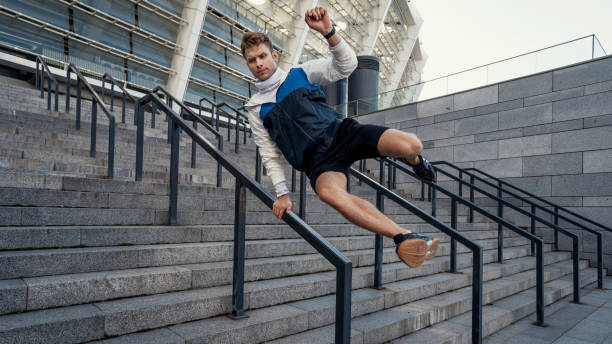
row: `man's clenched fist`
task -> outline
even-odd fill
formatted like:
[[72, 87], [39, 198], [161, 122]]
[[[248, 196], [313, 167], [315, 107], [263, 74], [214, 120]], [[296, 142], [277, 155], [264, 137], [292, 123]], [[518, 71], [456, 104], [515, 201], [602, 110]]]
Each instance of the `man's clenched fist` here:
[[315, 8], [308, 10], [305, 15], [305, 20], [308, 26], [312, 29], [324, 35], [328, 34], [332, 29], [332, 25], [328, 13], [324, 8], [320, 7], [315, 7]]

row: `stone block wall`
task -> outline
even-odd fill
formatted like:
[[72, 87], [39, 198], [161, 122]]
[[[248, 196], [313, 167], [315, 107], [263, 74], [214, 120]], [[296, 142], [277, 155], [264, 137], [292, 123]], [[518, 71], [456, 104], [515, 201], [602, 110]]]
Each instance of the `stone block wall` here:
[[[475, 167], [586, 216], [612, 228], [612, 55], [603, 58], [433, 99], [389, 109], [358, 117], [359, 122], [382, 125], [417, 134], [424, 143], [424, 154], [430, 161], [443, 160], [455, 163], [462, 167]], [[608, 232], [604, 237], [604, 265], [612, 270], [612, 235]], [[581, 244], [584, 257], [594, 257], [594, 235], [581, 235], [588, 243]], [[520, 225], [528, 225], [529, 221], [515, 214], [511, 214]], [[403, 188], [411, 193], [418, 189], [415, 184], [404, 184]], [[409, 182], [399, 177], [398, 182]], [[449, 185], [448, 181], [440, 181]]]

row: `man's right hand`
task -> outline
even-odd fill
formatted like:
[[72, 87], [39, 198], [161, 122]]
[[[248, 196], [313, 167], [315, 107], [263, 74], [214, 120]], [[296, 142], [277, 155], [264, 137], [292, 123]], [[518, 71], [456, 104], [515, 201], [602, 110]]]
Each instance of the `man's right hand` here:
[[277, 198], [277, 199], [273, 204], [273, 212], [274, 214], [277, 218], [281, 219], [285, 212], [290, 212], [291, 210], [292, 203], [289, 197], [289, 194], [285, 194]]

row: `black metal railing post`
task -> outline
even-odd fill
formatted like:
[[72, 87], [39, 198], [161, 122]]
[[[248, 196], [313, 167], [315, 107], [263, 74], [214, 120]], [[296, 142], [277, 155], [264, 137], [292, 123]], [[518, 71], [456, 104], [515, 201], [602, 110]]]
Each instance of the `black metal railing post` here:
[[[217, 187], [222, 187], [222, 166], [220, 162], [218, 160], [217, 165]], [[223, 139], [222, 137], [218, 137], [217, 144], [217, 149], [222, 152], [223, 150]]]
[[66, 113], [70, 113], [70, 104], [71, 88], [71, 84], [70, 73], [67, 74], [66, 85], [66, 90], [65, 95], [66, 93], [65, 100], [65, 111]]
[[255, 178], [258, 183], [261, 183], [261, 166], [262, 162], [261, 157], [259, 150], [259, 147], [256, 147], [256, 151]]
[[40, 68], [39, 70], [40, 64], [38, 57], [36, 60], [35, 83], [35, 87], [36, 89], [40, 89], [40, 82], [39, 78]]
[[435, 188], [430, 185], [431, 193], [431, 215], [434, 217], [436, 217], [437, 211], [437, 204], [436, 197], [437, 199], [436, 192], [436, 188]]
[[291, 192], [295, 192], [296, 190], [296, 183], [297, 175], [296, 170], [293, 166], [292, 168], [292, 172], [291, 187]]
[[[196, 141], [192, 139], [191, 156], [191, 163], [190, 167], [192, 168], [196, 168], [196, 149], [197, 145]], [[192, 123], [195, 132], [196, 131], [197, 133], [197, 121], [195, 120], [193, 120], [193, 125]]]
[[[555, 230], [553, 234], [554, 236], [554, 249], [557, 250], [558, 250], [558, 232]], [[557, 225], [558, 225], [558, 218], [559, 220], [558, 213], [559, 209], [558, 207], [554, 207], [554, 224]]]
[[234, 242], [233, 265], [233, 282], [232, 307], [231, 318], [238, 319], [247, 317], [244, 311], [244, 280], [245, 258], [245, 240], [246, 218], [246, 186], [236, 178], [235, 193], [235, 206], [234, 229]]
[[48, 86], [47, 87], [47, 109], [50, 110], [51, 110], [51, 79], [49, 76], [47, 79]]
[[[498, 262], [501, 263], [503, 262], [503, 244], [504, 240], [503, 227], [501, 223], [499, 223], [498, 226]], [[499, 200], [497, 206], [497, 216], [501, 218], [503, 218], [503, 205], [501, 201], [501, 200], [503, 196], [501, 186], [502, 188], [501, 182], [498, 187], [498, 196]]]
[[601, 289], [603, 288], [603, 243], [602, 245], [603, 238], [603, 234], [602, 236], [601, 233], [597, 237], [597, 252], [598, 260], [597, 258], [598, 279], [598, 288]]
[[573, 261], [573, 303], [580, 303], [580, 290], [579, 292], [580, 284], [580, 279], [579, 258], [580, 260], [579, 253], [579, 243], [577, 239], [573, 239], [573, 251], [572, 255]]
[[481, 344], [483, 334], [482, 329], [483, 315], [482, 317], [483, 295], [483, 250], [480, 246], [473, 249], [473, 265], [472, 288], [472, 344]]
[[335, 343], [342, 343], [349, 344], [350, 342], [351, 305], [352, 277], [352, 262], [350, 260], [345, 264], [337, 267], [337, 273], [336, 290], [341, 292], [336, 293], [336, 305], [343, 305], [340, 307], [336, 307], [336, 318]]
[[90, 149], [90, 156], [95, 158], [96, 144], [97, 122], [97, 102], [94, 100], [92, 100], [92, 111], [91, 118]]
[[81, 117], [81, 108], [82, 92], [81, 90], [82, 82], [79, 78], [77, 81], [77, 92], [76, 113], [76, 129], [80, 131]]
[[143, 167], [143, 157], [144, 135], [144, 116], [145, 118], [144, 109], [144, 105], [137, 107], [138, 111], [135, 115], [137, 122], [137, 128], [136, 151], [136, 166], [135, 181], [142, 181]]
[[461, 171], [459, 171], [458, 192], [459, 196], [462, 197], [463, 197], [463, 172]]
[[[535, 235], [536, 227], [535, 214], [536, 216], [536, 209], [535, 205], [532, 204], [531, 207], [531, 214], [533, 215], [531, 218], [531, 232], [534, 236]], [[532, 241], [531, 248], [531, 255], [534, 256], [535, 254], [535, 245]]]
[[[361, 159], [363, 160], [359, 160], [359, 170], [360, 172], [364, 172], [365, 170], [364, 164], [365, 160]], [[358, 185], [362, 186], [361, 185], [361, 180], [358, 180]]]
[[347, 193], [351, 193], [351, 188], [350, 184], [351, 180], [350, 178], [350, 174], [347, 174], [346, 177], [347, 178], [346, 187]]
[[123, 125], [125, 123], [126, 113], [126, 96], [125, 91], [122, 95], [122, 121]]
[[[470, 187], [470, 194], [469, 199], [471, 203], [474, 203], [474, 188], [472, 187]], [[474, 221], [473, 210], [471, 207], [469, 210], [469, 223], [473, 223]], [[470, 185], [473, 186], [475, 181], [473, 176], [470, 176]]]
[[239, 145], [240, 141], [239, 128], [239, 117], [237, 113], [236, 117], [235, 122], [235, 153], [239, 153]]
[[55, 96], [54, 94], [55, 100], [54, 111], [57, 112], [59, 111], [59, 96], [58, 83], [56, 79], [54, 82], [54, 88]]
[[114, 112], [114, 85], [115, 84], [111, 83], [110, 102], [111, 100], [111, 112]]
[[115, 135], [115, 117], [109, 117], [109, 130], [108, 153], [108, 159], [107, 174], [109, 179], [114, 179], [114, 157]]
[[[451, 237], [450, 248], [450, 272], [456, 272], [456, 265], [457, 267], [456, 261], [457, 247], [455, 239]], [[457, 231], [457, 201], [453, 198], [451, 202], [451, 227]]]
[[178, 201], [179, 157], [180, 147], [179, 143], [180, 137], [180, 127], [179, 127], [176, 119], [169, 118], [170, 127], [172, 132], [170, 135], [171, 139], [171, 153], [170, 176], [170, 209], [169, 213], [170, 217], [170, 224], [178, 224]]
[[[378, 289], [382, 289], [382, 278], [384, 245], [383, 240], [383, 236], [379, 234], [375, 234], [375, 260], [374, 283], [374, 288]], [[376, 206], [378, 210], [382, 213], [384, 212], [384, 200], [382, 192], [378, 189], [376, 192]], [[384, 162], [381, 158], [379, 166], [379, 184], [384, 186], [385, 179], [384, 166]]]
[[544, 245], [542, 240], [536, 244], [536, 310], [536, 315], [537, 319], [536, 324], [542, 326], [544, 325]]
[[300, 171], [300, 196], [299, 213], [299, 217], [303, 220], [305, 220], [306, 214], [305, 215], [306, 209], [306, 175], [304, 171]]

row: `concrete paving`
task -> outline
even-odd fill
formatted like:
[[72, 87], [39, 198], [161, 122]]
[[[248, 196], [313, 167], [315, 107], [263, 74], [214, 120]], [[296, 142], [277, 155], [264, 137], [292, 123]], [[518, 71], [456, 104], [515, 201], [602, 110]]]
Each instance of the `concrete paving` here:
[[489, 337], [484, 339], [484, 344], [505, 344], [516, 343], [525, 344], [529, 343], [538, 344], [612, 344], [612, 277], [608, 276], [604, 278], [604, 289], [596, 289], [596, 284], [591, 285], [581, 291], [581, 304], [571, 303], [571, 295], [546, 309], [545, 327], [532, 325], [535, 320], [535, 315], [523, 319]]

